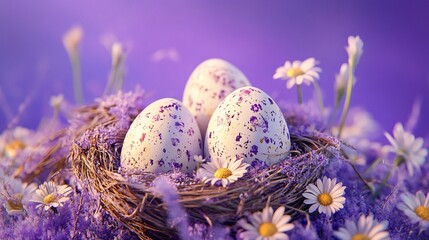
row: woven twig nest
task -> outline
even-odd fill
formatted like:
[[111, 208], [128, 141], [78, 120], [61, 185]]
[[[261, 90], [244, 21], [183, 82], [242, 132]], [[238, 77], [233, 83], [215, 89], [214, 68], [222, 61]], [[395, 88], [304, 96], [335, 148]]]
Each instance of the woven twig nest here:
[[[187, 213], [190, 222], [202, 222], [210, 225], [215, 224], [232, 225], [247, 212], [253, 212], [262, 210], [269, 200], [272, 207], [287, 206], [286, 213], [293, 215], [297, 214], [296, 209], [306, 210], [302, 194], [308, 184], [316, 181], [320, 176], [324, 167], [339, 151], [339, 145], [335, 138], [324, 135], [315, 130], [305, 136], [300, 135], [291, 131], [292, 150], [290, 156], [280, 163], [269, 167], [257, 167], [236, 182], [225, 188], [205, 184], [191, 178], [184, 180], [177, 180], [178, 201]], [[95, 106], [80, 108], [80, 116], [86, 116], [82, 119], [84, 127], [75, 136], [71, 149], [70, 157], [73, 169], [78, 178], [87, 182], [90, 190], [100, 195], [103, 208], [143, 239], [149, 239], [153, 238], [162, 239], [177, 238], [177, 232], [168, 222], [168, 208], [161, 198], [151, 191], [151, 183], [158, 177], [153, 174], [143, 173], [131, 176], [142, 180], [140, 184], [130, 183], [127, 176], [121, 175], [119, 171], [121, 147], [126, 134], [127, 126], [113, 127], [119, 122], [118, 117], [111, 114], [108, 108], [102, 108]], [[128, 126], [131, 122], [135, 116], [130, 116]], [[292, 117], [291, 122], [296, 118]]]

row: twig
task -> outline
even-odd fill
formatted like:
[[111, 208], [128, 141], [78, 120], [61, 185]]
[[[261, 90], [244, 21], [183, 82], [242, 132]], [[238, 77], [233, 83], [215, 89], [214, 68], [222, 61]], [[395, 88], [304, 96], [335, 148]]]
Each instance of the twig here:
[[349, 162], [356, 173], [361, 180], [372, 193], [374, 190], [370, 185], [362, 176], [359, 172], [356, 167], [353, 163]]

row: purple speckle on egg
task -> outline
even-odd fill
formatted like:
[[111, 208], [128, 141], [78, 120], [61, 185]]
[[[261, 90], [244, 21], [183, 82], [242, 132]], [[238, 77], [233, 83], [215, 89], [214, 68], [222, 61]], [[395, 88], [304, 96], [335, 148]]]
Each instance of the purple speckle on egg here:
[[171, 138], [171, 142], [173, 146], [177, 146], [180, 142], [181, 141], [177, 138]]
[[251, 106], [251, 110], [254, 112], [259, 112], [257, 111], [262, 110], [262, 108], [260, 104], [254, 104]]
[[270, 141], [271, 140], [267, 137], [264, 137], [265, 143], [267, 143], [267, 145]]
[[251, 153], [255, 155], [259, 154], [258, 153], [258, 146], [254, 145], [252, 145], [250, 152]]
[[271, 98], [268, 98], [269, 101], [271, 105], [275, 103], [274, 102]]
[[177, 169], [181, 169], [183, 167], [183, 163], [173, 162], [172, 161], [171, 166], [172, 168]]
[[175, 126], [178, 127], [184, 127], [185, 126], [184, 122], [175, 122]]
[[236, 137], [235, 141], [236, 139], [236, 142], [239, 142], [242, 137], [240, 132]]
[[191, 157], [191, 154], [189, 150], [186, 150], [186, 153], [188, 161], [190, 161]]
[[250, 95], [251, 91], [248, 89], [243, 89], [241, 90], [240, 91], [240, 92], [246, 95]]
[[263, 123], [261, 127], [263, 128], [263, 132], [266, 133], [268, 132], [269, 123], [268, 122], [261, 114], [261, 118], [263, 119]]
[[162, 139], [162, 134], [160, 133], [159, 132], [158, 136], [161, 141]]
[[237, 101], [236, 104], [239, 106], [241, 106], [242, 100], [243, 102], [243, 98], [244, 97], [240, 96]]
[[252, 124], [257, 124], [258, 122], [258, 120], [256, 116], [251, 116], [250, 121], [251, 124], [254, 125]]
[[249, 130], [254, 131], [256, 131], [256, 129], [258, 126], [259, 122], [257, 117], [255, 116], [251, 116], [250, 121], [251, 128], [249, 128]]
[[193, 136], [195, 132], [193, 128], [189, 128], [187, 132], [188, 137], [189, 136]]
[[152, 159], [150, 159], [150, 165], [152, 166], [154, 164], [154, 160]]
[[162, 167], [163, 166], [165, 162], [164, 161], [162, 157], [161, 159], [159, 159], [157, 163], [158, 163], [158, 166]]

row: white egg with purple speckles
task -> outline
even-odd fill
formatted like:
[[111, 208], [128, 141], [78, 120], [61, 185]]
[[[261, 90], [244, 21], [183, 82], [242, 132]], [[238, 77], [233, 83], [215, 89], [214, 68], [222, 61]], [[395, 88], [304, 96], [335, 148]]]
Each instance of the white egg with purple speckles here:
[[131, 125], [124, 140], [121, 155], [121, 166], [124, 171], [140, 170], [145, 172], [162, 173], [175, 169], [179, 169], [183, 172], [190, 173], [197, 167], [193, 156], [202, 154], [202, 141], [200, 132], [197, 123], [188, 110], [180, 101], [170, 98], [165, 98], [156, 101], [145, 108], [136, 118]]
[[205, 133], [210, 119], [213, 113], [216, 108], [226, 96], [238, 88], [251, 85], [245, 75], [236, 67], [225, 60], [213, 58], [215, 59], [209, 59], [199, 64], [191, 74], [186, 85], [183, 96], [183, 103], [190, 111], [197, 121], [203, 137]]
[[226, 97], [222, 103], [217, 108], [213, 114], [209, 123], [205, 137], [205, 152], [210, 159], [215, 157], [222, 158], [244, 158], [244, 161], [250, 164], [255, 161], [265, 162], [266, 164], [271, 165], [283, 160], [288, 156], [291, 144], [288, 127], [285, 119], [277, 104], [263, 91], [254, 87], [244, 87], [236, 90]]

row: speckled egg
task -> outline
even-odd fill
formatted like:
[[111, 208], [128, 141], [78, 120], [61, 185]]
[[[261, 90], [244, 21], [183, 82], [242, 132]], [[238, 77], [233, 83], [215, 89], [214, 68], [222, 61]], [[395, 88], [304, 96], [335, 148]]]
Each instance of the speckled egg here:
[[250, 164], [255, 161], [264, 162], [269, 165], [277, 163], [285, 158], [288, 154], [291, 145], [289, 132], [287, 124], [283, 115], [277, 104], [266, 93], [259, 89], [254, 87], [244, 87], [234, 91], [224, 99], [214, 112], [209, 123], [205, 137], [205, 152], [210, 159], [215, 157], [226, 158], [244, 158], [244, 161]]
[[156, 101], [145, 108], [136, 118], [131, 125], [125, 137], [121, 154], [121, 166], [125, 171], [134, 170], [141, 170], [145, 172], [162, 173], [174, 169], [179, 169], [183, 172], [192, 173], [196, 166], [194, 155], [202, 155], [202, 141], [200, 132], [197, 123], [188, 110], [180, 101], [170, 98], [165, 98]]
[[245, 75], [236, 67], [225, 60], [213, 58], [215, 59], [209, 59], [198, 65], [189, 78], [184, 91], [183, 98], [183, 103], [190, 111], [197, 121], [203, 137], [205, 133], [210, 119], [215, 109], [228, 94], [241, 87], [250, 86], [249, 82]]

